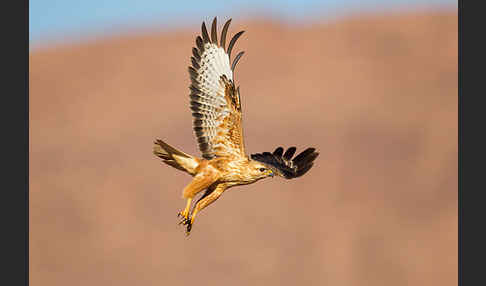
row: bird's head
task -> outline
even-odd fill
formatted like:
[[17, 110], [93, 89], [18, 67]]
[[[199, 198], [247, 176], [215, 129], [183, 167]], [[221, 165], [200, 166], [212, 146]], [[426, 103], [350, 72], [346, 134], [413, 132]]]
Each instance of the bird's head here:
[[273, 170], [271, 169], [267, 166], [257, 161], [253, 160], [249, 160], [249, 172], [252, 178], [256, 180], [259, 180], [268, 177], [272, 177], [275, 175]]

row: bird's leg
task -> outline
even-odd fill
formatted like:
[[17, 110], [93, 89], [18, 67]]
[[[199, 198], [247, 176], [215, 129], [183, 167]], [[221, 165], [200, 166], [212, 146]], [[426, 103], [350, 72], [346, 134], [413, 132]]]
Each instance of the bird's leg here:
[[[214, 191], [215, 189], [214, 184], [207, 189], [206, 190], [204, 194], [196, 201], [195, 205], [197, 205], [197, 203], [206, 197]], [[188, 219], [184, 220], [180, 223], [188, 224]], [[178, 216], [182, 216], [180, 212]], [[193, 200], [191, 199], [190, 199], [191, 202]], [[190, 203], [187, 204], [190, 205]], [[187, 210], [187, 205], [186, 208]], [[187, 200], [189, 201], [189, 199]]]
[[185, 209], [179, 213], [179, 216], [182, 216], [181, 224], [186, 224], [190, 223], [190, 219], [189, 215], [190, 211], [191, 203], [195, 195], [203, 190], [207, 188], [217, 180], [215, 174], [208, 172], [202, 172], [194, 177], [194, 179], [184, 188], [183, 193], [183, 198], [187, 198], [187, 201]]
[[203, 197], [200, 198], [196, 204], [192, 213], [190, 221], [187, 225], [186, 234], [188, 235], [190, 232], [192, 228], [192, 224], [194, 223], [195, 219], [197, 213], [212, 203], [217, 199], [219, 198], [221, 194], [225, 191], [226, 187], [223, 185], [218, 185], [213, 191], [209, 193], [205, 193]]

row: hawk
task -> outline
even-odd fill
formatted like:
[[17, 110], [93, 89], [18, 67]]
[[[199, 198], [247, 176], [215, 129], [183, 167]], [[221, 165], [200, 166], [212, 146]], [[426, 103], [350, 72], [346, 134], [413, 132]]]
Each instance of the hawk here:
[[[191, 81], [190, 90], [190, 106], [193, 118], [193, 127], [202, 156], [199, 158], [185, 153], [158, 139], [154, 143], [153, 153], [165, 163], [194, 177], [192, 181], [183, 189], [182, 196], [187, 200], [185, 209], [177, 215], [183, 219], [179, 223], [186, 226], [186, 234], [190, 233], [197, 214], [220, 197], [226, 190], [234, 186], [251, 184], [259, 180], [276, 175], [288, 179], [300, 177], [309, 171], [319, 153], [313, 148], [308, 148], [293, 158], [297, 147], [290, 147], [286, 151], [281, 147], [276, 148], [272, 153], [268, 152], [258, 153], [247, 156], [245, 152], [242, 125], [242, 112], [239, 85], [237, 88], [234, 81], [234, 70], [244, 51], [239, 52], [230, 65], [231, 53], [238, 38], [245, 32], [241, 31], [234, 35], [226, 47], [226, 36], [231, 19], [224, 24], [219, 41], [217, 31], [217, 21], [216, 16], [212, 23], [210, 36], [203, 21], [202, 26], [202, 36], [197, 36], [191, 59], [192, 65], [188, 69]], [[191, 212], [191, 205], [195, 196], [204, 190], [203, 194], [195, 203]]]

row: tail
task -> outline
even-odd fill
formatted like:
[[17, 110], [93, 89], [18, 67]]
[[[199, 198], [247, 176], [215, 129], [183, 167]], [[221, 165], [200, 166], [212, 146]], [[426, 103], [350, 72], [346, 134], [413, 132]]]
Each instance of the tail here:
[[169, 145], [161, 140], [157, 139], [154, 143], [153, 153], [157, 156], [161, 158], [163, 162], [179, 170], [187, 172], [192, 175], [195, 175], [196, 169], [199, 164], [198, 160], [192, 156], [180, 151]]

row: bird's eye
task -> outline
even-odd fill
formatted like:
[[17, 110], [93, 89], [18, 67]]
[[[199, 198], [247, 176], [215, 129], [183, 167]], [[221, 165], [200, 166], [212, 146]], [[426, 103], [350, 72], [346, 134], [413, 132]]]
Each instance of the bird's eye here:
[[260, 172], [264, 172], [265, 170], [265, 168], [260, 168], [259, 170]]

